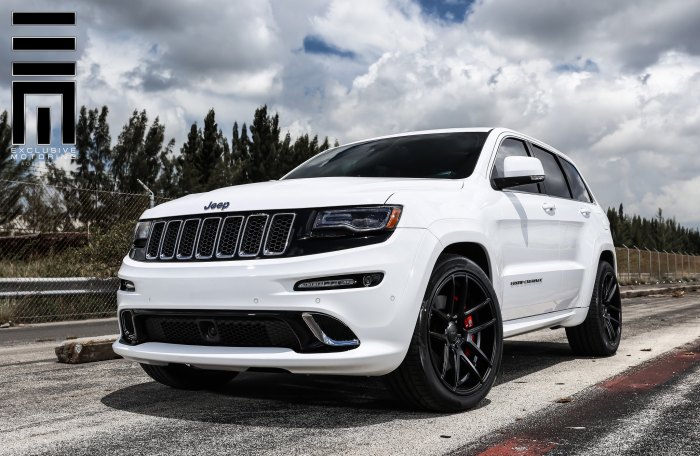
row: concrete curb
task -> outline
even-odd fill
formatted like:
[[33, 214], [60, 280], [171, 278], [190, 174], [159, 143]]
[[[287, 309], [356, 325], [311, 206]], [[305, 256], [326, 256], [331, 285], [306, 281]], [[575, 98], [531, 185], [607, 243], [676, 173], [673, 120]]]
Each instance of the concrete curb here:
[[688, 285], [686, 286], [676, 286], [653, 288], [644, 289], [636, 290], [621, 290], [620, 293], [621, 298], [625, 299], [628, 298], [641, 297], [653, 295], [664, 294], [670, 294], [681, 291], [684, 292], [696, 291], [700, 289], [700, 285]]
[[54, 349], [59, 363], [76, 364], [115, 359], [120, 358], [120, 356], [115, 354], [112, 348], [112, 343], [118, 339], [119, 335], [108, 335], [110, 336], [88, 337], [64, 341]]

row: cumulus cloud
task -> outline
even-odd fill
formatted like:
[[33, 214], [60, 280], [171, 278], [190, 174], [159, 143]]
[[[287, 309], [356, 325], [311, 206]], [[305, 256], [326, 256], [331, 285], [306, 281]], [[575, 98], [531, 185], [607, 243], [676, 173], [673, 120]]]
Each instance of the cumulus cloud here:
[[[508, 126], [538, 137], [567, 153], [578, 163], [603, 205], [625, 204], [628, 210], [651, 216], [659, 206], [685, 223], [700, 226], [700, 216], [691, 202], [699, 198], [700, 155], [694, 150], [700, 142], [700, 27], [700, 8], [684, 0], [654, 1], [583, 2], [572, 0], [545, 0], [535, 3], [514, 0], [356, 0], [333, 0], [230, 2], [158, 1], [140, 2], [74, 0], [60, 6], [79, 11], [78, 103], [92, 106], [109, 105], [114, 138], [133, 109], [147, 109], [152, 118], [158, 114], [167, 127], [167, 134], [181, 143], [192, 120], [201, 120], [209, 108], [215, 107], [219, 123], [226, 132], [235, 120], [249, 120], [255, 107], [265, 103], [279, 112], [289, 131], [325, 134], [345, 142], [382, 134], [418, 129], [470, 126]], [[12, 0], [3, 3], [3, 11], [27, 9], [24, 1]], [[36, 0], [31, 7], [56, 9], [49, 0]], [[9, 90], [0, 96], [0, 103], [9, 106]]]
[[[700, 101], [700, 61], [689, 33], [681, 31], [696, 10], [671, 1], [666, 12], [661, 4], [635, 5], [615, 2], [590, 8], [578, 2], [557, 2], [527, 11], [522, 2], [478, 2], [462, 25], [431, 20], [420, 11], [403, 9], [403, 15], [395, 17], [395, 29], [420, 27], [411, 41], [376, 45], [370, 48], [358, 41], [370, 53], [381, 54], [348, 87], [329, 81], [324, 113], [310, 121], [323, 131], [331, 131], [348, 140], [403, 130], [466, 126], [500, 125], [518, 129], [549, 142], [571, 156], [579, 164], [604, 206], [624, 202], [629, 210], [651, 216], [657, 207], [673, 207], [673, 214], [686, 223], [699, 225], [700, 217], [693, 204], [670, 204], [672, 191], [684, 189], [686, 202], [700, 198], [693, 180], [700, 172], [700, 160], [693, 147], [700, 139], [697, 129]], [[329, 27], [327, 15], [321, 22], [337, 37], [349, 35], [350, 26], [339, 20]], [[336, 41], [348, 47], [349, 41]]]

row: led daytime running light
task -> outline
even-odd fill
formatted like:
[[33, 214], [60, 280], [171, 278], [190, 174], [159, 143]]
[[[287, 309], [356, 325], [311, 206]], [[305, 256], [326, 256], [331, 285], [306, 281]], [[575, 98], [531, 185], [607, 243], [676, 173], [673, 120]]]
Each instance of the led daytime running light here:
[[356, 280], [351, 278], [346, 279], [321, 280], [313, 281], [308, 281], [299, 283], [297, 289], [309, 289], [328, 288], [332, 288], [352, 286], [356, 285]]

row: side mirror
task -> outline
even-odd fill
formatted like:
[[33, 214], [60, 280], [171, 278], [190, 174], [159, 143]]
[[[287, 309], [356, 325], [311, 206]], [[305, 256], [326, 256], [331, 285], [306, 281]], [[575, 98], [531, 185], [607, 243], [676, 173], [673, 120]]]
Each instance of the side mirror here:
[[498, 189], [502, 189], [519, 185], [541, 182], [545, 180], [545, 174], [540, 160], [534, 157], [510, 156], [505, 158], [504, 163], [504, 177], [494, 178], [494, 183]]

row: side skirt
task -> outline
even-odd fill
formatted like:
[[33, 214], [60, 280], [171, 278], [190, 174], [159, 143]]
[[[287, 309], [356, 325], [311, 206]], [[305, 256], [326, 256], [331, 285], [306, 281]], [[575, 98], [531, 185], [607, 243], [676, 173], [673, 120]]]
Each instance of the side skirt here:
[[503, 322], [503, 334], [504, 338], [512, 337], [518, 335], [537, 330], [559, 326], [576, 326], [585, 320], [588, 311], [588, 307], [575, 308], [532, 316], [524, 318], [510, 320]]

